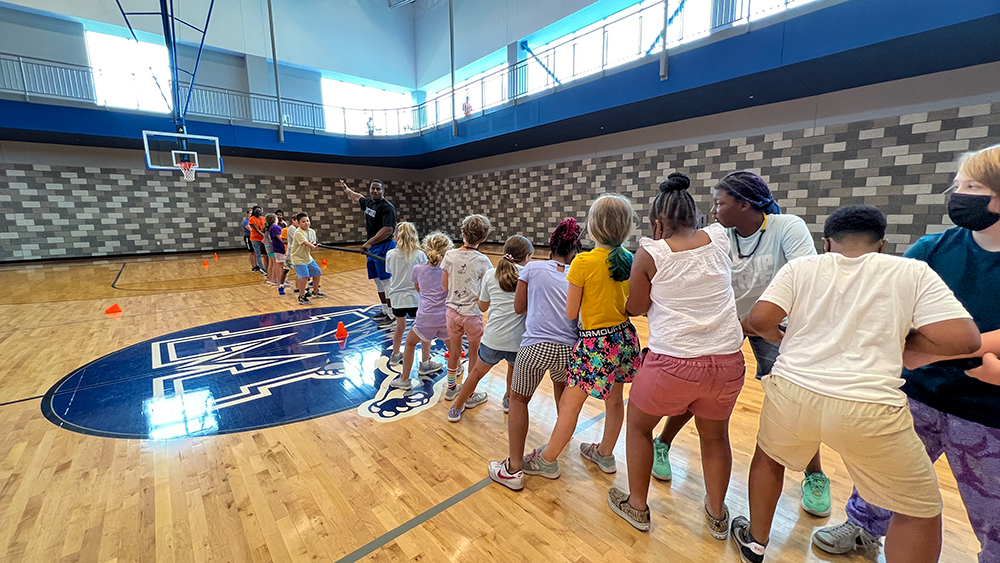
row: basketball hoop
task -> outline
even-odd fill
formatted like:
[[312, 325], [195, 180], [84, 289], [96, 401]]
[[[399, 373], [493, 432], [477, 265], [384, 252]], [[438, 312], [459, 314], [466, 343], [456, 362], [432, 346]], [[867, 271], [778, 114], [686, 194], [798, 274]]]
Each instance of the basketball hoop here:
[[195, 169], [197, 168], [197, 164], [194, 162], [178, 162], [177, 165], [181, 170], [185, 181], [189, 182], [195, 180]]

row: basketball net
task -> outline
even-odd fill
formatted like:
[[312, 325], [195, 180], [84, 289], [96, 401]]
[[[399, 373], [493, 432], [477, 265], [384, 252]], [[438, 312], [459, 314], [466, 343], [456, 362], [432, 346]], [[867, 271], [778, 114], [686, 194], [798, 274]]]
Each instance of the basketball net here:
[[176, 165], [181, 169], [183, 176], [184, 180], [189, 182], [195, 180], [195, 170], [197, 166], [194, 162], [180, 162]]

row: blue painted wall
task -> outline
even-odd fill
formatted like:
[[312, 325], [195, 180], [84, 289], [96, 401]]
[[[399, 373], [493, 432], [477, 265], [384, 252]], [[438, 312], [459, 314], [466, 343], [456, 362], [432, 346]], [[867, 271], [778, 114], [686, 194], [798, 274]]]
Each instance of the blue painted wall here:
[[[273, 129], [189, 121], [190, 133], [217, 135], [226, 152], [233, 155], [422, 168], [786, 100], [918, 75], [1000, 60], [1000, 1], [974, 0], [948, 3], [946, 11], [935, 0], [853, 0], [673, 55], [668, 80], [660, 81], [657, 60], [500, 109], [490, 114], [460, 121], [458, 137], [453, 137], [450, 126], [407, 138], [346, 138], [288, 131], [281, 145]], [[172, 130], [168, 118], [94, 109], [53, 106], [0, 100], [0, 138], [105, 146], [136, 147], [142, 129]]]

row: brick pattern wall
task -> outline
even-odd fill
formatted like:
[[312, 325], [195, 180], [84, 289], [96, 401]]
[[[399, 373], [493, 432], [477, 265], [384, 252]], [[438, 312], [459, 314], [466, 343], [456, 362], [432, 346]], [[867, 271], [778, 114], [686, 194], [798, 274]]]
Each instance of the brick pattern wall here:
[[818, 249], [824, 220], [839, 207], [864, 203], [879, 207], [888, 215], [888, 252], [902, 253], [923, 235], [949, 228], [945, 191], [951, 184], [960, 153], [1000, 143], [1000, 103], [994, 103], [745, 137], [721, 139], [715, 141], [451, 178], [424, 186], [430, 200], [425, 207], [436, 210], [420, 228], [438, 228], [459, 237], [459, 223], [466, 214], [478, 212], [489, 216], [494, 226], [493, 241], [501, 241], [513, 234], [523, 234], [538, 245], [547, 243], [550, 232], [561, 219], [570, 215], [584, 221], [589, 205], [602, 193], [615, 191], [631, 197], [642, 220], [630, 246], [635, 249], [637, 238], [650, 233], [647, 216], [659, 183], [672, 171], [685, 172], [692, 180], [692, 193], [699, 206], [699, 212], [710, 216], [712, 186], [728, 172], [749, 168], [764, 177], [784, 211], [802, 217], [815, 235]]
[[[268, 212], [281, 209], [288, 215], [301, 211], [308, 213], [322, 241], [337, 242], [365, 240], [364, 218], [335, 185], [335, 179], [278, 176], [270, 177], [235, 174], [199, 174], [195, 182], [185, 183], [177, 173], [144, 170], [11, 164], [0, 166], [0, 211], [5, 219], [0, 230], [0, 261], [8, 261], [239, 248], [243, 245], [240, 223], [250, 205], [259, 204]], [[390, 184], [400, 220], [417, 220], [411, 210], [420, 186], [406, 182]], [[346, 180], [357, 189], [362, 180]]]
[[[764, 176], [784, 210], [804, 218], [818, 241], [824, 220], [837, 207], [855, 204], [878, 205], [889, 217], [889, 252], [902, 253], [921, 236], [948, 228], [945, 189], [950, 185], [960, 153], [1000, 143], [1000, 102], [885, 118], [706, 142], [470, 175], [431, 182], [389, 182], [387, 196], [397, 206], [399, 220], [414, 221], [422, 234], [438, 228], [460, 239], [459, 224], [467, 213], [484, 213], [495, 225], [490, 241], [501, 241], [513, 234], [523, 234], [537, 244], [546, 244], [551, 230], [563, 217], [574, 216], [582, 221], [590, 204], [599, 195], [613, 190], [631, 197], [642, 219], [629, 246], [649, 230], [646, 217], [658, 184], [672, 171], [682, 171], [692, 178], [692, 191], [702, 213], [710, 216], [711, 187], [730, 170], [750, 169]], [[365, 238], [363, 216], [335, 187], [336, 178], [270, 177], [234, 174], [200, 175], [194, 183], [184, 183], [178, 174], [145, 170], [13, 164], [0, 166], [0, 261], [224, 249], [242, 246], [240, 223], [246, 208], [255, 203], [268, 210], [307, 211], [323, 241], [359, 241]], [[364, 181], [348, 179], [357, 190]]]

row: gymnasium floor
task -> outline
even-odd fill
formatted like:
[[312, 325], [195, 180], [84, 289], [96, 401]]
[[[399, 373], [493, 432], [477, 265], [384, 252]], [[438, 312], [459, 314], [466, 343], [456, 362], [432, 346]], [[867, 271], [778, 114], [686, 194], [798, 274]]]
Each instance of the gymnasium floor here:
[[[211, 323], [234, 330], [310, 317], [296, 305], [292, 292], [282, 298], [249, 269], [245, 252], [226, 252], [218, 257], [199, 255], [5, 266], [0, 269], [0, 426], [7, 429], [0, 438], [0, 560], [5, 562], [412, 561], [678, 562], [739, 561], [732, 544], [711, 539], [702, 520], [703, 485], [694, 425], [682, 431], [671, 452], [675, 480], [651, 485], [652, 531], [641, 534], [606, 508], [605, 493], [612, 483], [627, 489], [623, 435], [617, 447], [619, 474], [607, 477], [577, 455], [579, 442], [600, 439], [603, 410], [598, 402], [587, 402], [577, 434], [560, 461], [564, 475], [556, 481], [530, 477], [520, 494], [489, 483], [486, 462], [506, 456], [505, 420], [500, 404], [504, 382], [499, 369], [482, 383], [491, 401], [466, 413], [459, 424], [448, 423], [439, 380], [424, 382], [429, 394], [418, 409], [393, 419], [361, 416], [355, 402], [324, 392], [293, 393], [295, 381], [254, 403], [264, 424], [306, 408], [314, 416], [325, 408], [335, 414], [282, 425], [237, 432], [228, 413], [211, 422], [227, 434], [214, 435], [203, 417], [188, 437], [159, 440], [119, 439], [58, 428], [59, 413], [91, 413], [75, 422], [84, 430], [143, 416], [134, 403], [113, 401], [133, 400], [129, 379], [108, 375], [149, 368], [111, 359], [69, 388], [72, 378], [45, 397], [62, 379], [87, 363], [133, 345]], [[832, 481], [834, 512], [828, 520], [810, 517], [798, 509], [798, 475], [788, 475], [776, 518], [768, 562], [863, 561], [863, 556], [834, 557], [812, 548], [808, 538], [815, 527], [842, 522], [851, 481], [837, 455], [824, 451], [825, 469]], [[330, 298], [314, 301], [314, 307], [338, 308], [329, 322], [375, 302], [374, 286], [365, 279], [363, 256], [321, 251], [315, 258], [329, 260], [322, 283]], [[728, 501], [732, 514], [746, 514], [746, 480], [762, 395], [751, 374], [732, 418], [734, 474]], [[937, 465], [945, 502], [944, 562], [974, 562], [978, 547], [944, 458]], [[354, 357], [360, 369], [335, 383], [385, 394], [378, 381], [380, 337], [362, 324], [351, 325], [355, 357], [345, 352], [344, 366]], [[546, 382], [534, 399], [528, 446], [542, 445], [555, 421], [550, 387]], [[114, 317], [103, 312], [116, 302], [124, 312]], [[635, 324], [644, 340], [648, 328], [640, 318]], [[229, 324], [230, 320], [253, 316], [259, 320]], [[283, 405], [266, 403], [281, 396]]]

